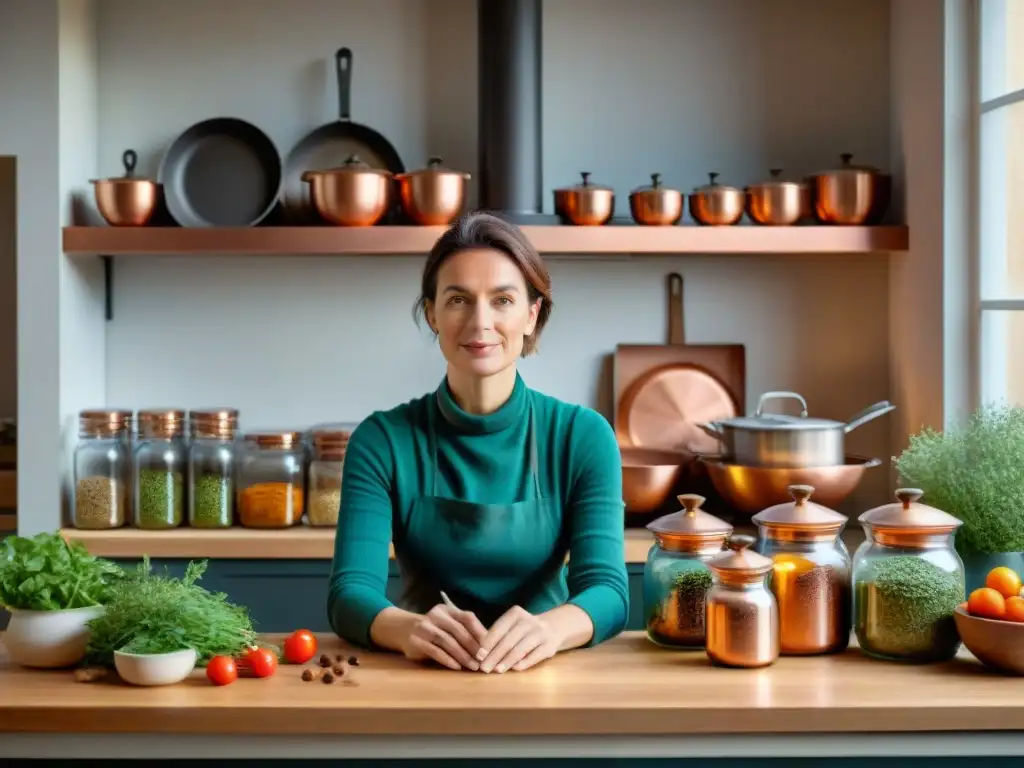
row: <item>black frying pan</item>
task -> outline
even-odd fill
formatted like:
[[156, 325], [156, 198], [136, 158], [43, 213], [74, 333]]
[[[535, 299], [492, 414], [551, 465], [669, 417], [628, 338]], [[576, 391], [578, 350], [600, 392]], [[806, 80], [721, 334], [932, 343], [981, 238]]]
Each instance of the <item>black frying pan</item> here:
[[283, 201], [286, 214], [293, 221], [310, 221], [318, 218], [309, 201], [308, 185], [302, 181], [302, 174], [309, 170], [323, 170], [343, 165], [348, 157], [354, 154], [371, 167], [398, 173], [405, 172], [404, 164], [392, 144], [380, 133], [365, 125], [352, 121], [350, 116], [352, 69], [352, 51], [344, 46], [335, 54], [339, 103], [339, 119], [321, 126], [305, 136], [292, 150], [285, 161]]
[[283, 163], [277, 147], [264, 132], [249, 122], [235, 118], [213, 118], [192, 125], [174, 140], [162, 158], [158, 176], [164, 186], [166, 206], [172, 217], [183, 227], [243, 227], [256, 225], [274, 209], [281, 194]]

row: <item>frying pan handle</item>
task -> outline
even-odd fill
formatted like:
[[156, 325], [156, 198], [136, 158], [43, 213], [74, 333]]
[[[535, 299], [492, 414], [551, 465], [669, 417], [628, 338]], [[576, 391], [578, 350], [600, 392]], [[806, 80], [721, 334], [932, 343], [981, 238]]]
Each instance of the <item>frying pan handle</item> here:
[[854, 416], [844, 427], [844, 433], [847, 434], [858, 427], [866, 423], [890, 412], [895, 409], [895, 405], [893, 405], [888, 401], [881, 401], [866, 408]]
[[346, 121], [351, 120], [351, 99], [352, 63], [353, 55], [351, 49], [342, 46], [336, 53], [335, 57], [336, 63], [339, 106], [339, 120]]
[[677, 273], [669, 273], [668, 278], [668, 299], [669, 315], [668, 344], [673, 345], [680, 345], [684, 344], [685, 335], [682, 306], [683, 302], [683, 277]]

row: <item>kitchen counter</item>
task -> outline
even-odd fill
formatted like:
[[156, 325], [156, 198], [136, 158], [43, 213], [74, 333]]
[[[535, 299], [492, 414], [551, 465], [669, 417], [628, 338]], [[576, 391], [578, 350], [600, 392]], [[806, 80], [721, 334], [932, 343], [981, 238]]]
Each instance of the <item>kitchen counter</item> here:
[[[703, 653], [659, 650], [634, 631], [597, 647], [565, 653], [528, 672], [485, 675], [419, 667], [394, 654], [358, 653], [361, 665], [353, 670], [354, 686], [301, 681], [299, 667], [283, 665], [271, 680], [242, 679], [221, 689], [208, 684], [200, 669], [184, 684], [152, 690], [120, 685], [114, 676], [92, 683], [76, 683], [69, 671], [30, 671], [12, 667], [0, 650], [0, 753], [8, 757], [147, 757], [163, 753], [168, 757], [403, 757], [656, 756], [937, 755], [1024, 754], [1024, 682], [988, 671], [967, 654], [942, 665], [901, 665], [867, 660], [855, 650], [833, 657], [787, 658], [762, 671], [712, 668]], [[334, 636], [320, 635], [322, 652], [349, 653]]]

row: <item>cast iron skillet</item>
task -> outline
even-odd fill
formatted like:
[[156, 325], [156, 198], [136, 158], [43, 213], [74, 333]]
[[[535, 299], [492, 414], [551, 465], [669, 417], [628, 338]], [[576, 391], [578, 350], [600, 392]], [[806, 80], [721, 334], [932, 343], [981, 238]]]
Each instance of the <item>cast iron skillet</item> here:
[[175, 139], [164, 154], [158, 176], [164, 187], [167, 210], [182, 227], [243, 227], [256, 225], [274, 209], [281, 194], [283, 163], [279, 152], [272, 140], [255, 125], [237, 118], [219, 117], [193, 124]]
[[284, 165], [284, 181], [283, 202], [287, 218], [292, 221], [315, 221], [319, 219], [309, 200], [308, 185], [302, 181], [302, 174], [309, 170], [324, 170], [343, 165], [349, 156], [356, 155], [367, 165], [397, 174], [405, 171], [404, 164], [394, 147], [382, 134], [367, 126], [351, 120], [352, 51], [344, 46], [335, 54], [339, 103], [339, 119], [318, 127], [299, 141], [289, 154]]

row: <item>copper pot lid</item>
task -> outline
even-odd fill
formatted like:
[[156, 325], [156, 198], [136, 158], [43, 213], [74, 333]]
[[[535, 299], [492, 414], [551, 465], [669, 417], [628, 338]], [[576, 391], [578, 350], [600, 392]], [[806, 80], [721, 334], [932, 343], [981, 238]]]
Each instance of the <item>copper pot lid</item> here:
[[727, 550], [708, 561], [707, 566], [715, 571], [754, 576], [766, 573], [773, 568], [773, 560], [749, 549], [755, 542], [754, 537], [742, 534], [735, 534], [730, 537], [727, 543]]
[[396, 175], [395, 178], [399, 180], [409, 178], [421, 176], [453, 176], [460, 177], [466, 180], [471, 179], [471, 174], [466, 172], [458, 171], [445, 167], [441, 157], [433, 156], [428, 159], [426, 167]]
[[812, 485], [788, 485], [788, 490], [794, 501], [770, 506], [753, 516], [752, 521], [756, 524], [772, 527], [796, 528], [817, 530], [841, 528], [848, 520], [845, 516], [827, 507], [810, 501], [815, 489]]
[[752, 191], [784, 188], [792, 186], [801, 188], [805, 186], [802, 182], [781, 178], [783, 170], [779, 168], [773, 168], [769, 170], [769, 179], [750, 185], [747, 189]]
[[373, 167], [362, 161], [357, 154], [350, 154], [341, 166], [334, 167], [323, 170], [313, 170], [305, 172], [304, 177], [312, 177], [320, 175], [347, 174], [366, 174], [391, 177], [392, 173], [386, 169]]
[[698, 194], [707, 193], [719, 193], [728, 191], [735, 192], [739, 192], [738, 188], [727, 185], [725, 185], [717, 181], [720, 174], [717, 172], [709, 172], [709, 184], [695, 188], [694, 192]]
[[658, 193], [678, 193], [678, 190], [670, 187], [663, 186], [660, 173], [651, 173], [651, 184], [640, 187], [634, 190], [631, 194]]
[[697, 425], [704, 422], [735, 418], [738, 409], [729, 391], [720, 380], [702, 368], [691, 364], [680, 363], [660, 367], [644, 375], [630, 387], [620, 404], [620, 418], [624, 433], [633, 445], [696, 453], [715, 453], [718, 449], [718, 441], [701, 430]]
[[139, 177], [135, 176], [135, 170], [137, 166], [138, 158], [136, 151], [132, 149], [126, 149], [122, 156], [122, 162], [125, 172], [123, 176], [104, 179], [91, 179], [90, 184], [107, 183], [144, 183], [151, 184], [156, 183], [152, 180], [144, 177]]
[[555, 191], [559, 192], [592, 191], [613, 191], [611, 187], [603, 186], [590, 183], [591, 172], [581, 172], [581, 183], [570, 187], [562, 188]]
[[684, 509], [660, 517], [647, 525], [647, 529], [658, 536], [680, 537], [706, 539], [720, 537], [724, 540], [733, 530], [733, 526], [706, 512], [701, 508], [707, 499], [697, 494], [682, 494], [676, 497]]
[[872, 528], [883, 529], [950, 531], [957, 529], [963, 524], [961, 520], [939, 509], [919, 502], [924, 493], [921, 489], [911, 488], [900, 488], [894, 493], [899, 502], [879, 506], [865, 512], [858, 518], [859, 522]]
[[840, 167], [823, 171], [813, 175], [820, 176], [833, 174], [854, 173], [880, 174], [881, 170], [873, 166], [853, 164], [852, 160], [854, 156], [852, 153], [844, 153], [840, 155]]

